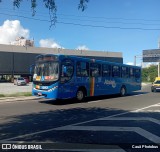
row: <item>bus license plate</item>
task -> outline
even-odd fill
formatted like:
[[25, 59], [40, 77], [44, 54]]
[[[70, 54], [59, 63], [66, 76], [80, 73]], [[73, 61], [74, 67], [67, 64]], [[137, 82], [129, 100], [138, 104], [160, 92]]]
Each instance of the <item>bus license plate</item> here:
[[42, 93], [40, 92], [38, 92], [38, 96], [42, 96]]

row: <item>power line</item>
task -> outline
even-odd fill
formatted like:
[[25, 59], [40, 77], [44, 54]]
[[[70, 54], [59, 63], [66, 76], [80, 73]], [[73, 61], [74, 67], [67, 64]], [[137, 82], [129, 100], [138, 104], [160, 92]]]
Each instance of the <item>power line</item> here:
[[[146, 19], [138, 18], [140, 19], [134, 18], [128, 18], [114, 17], [111, 18], [111, 17], [94, 16], [86, 16], [74, 15], [66, 14], [68, 15], [64, 14], [61, 14], [57, 13], [57, 16], [71, 17], [82, 18], [87, 18], [92, 19], [90, 18], [97, 19], [112, 20], [119, 20], [134, 21], [144, 21], [151, 22], [149, 21], [154, 22], [152, 21], [156, 22], [160, 22], [160, 19]], [[41, 12], [37, 12], [37, 14], [35, 15], [41, 14], [38, 16], [42, 16], [46, 17], [48, 15], [43, 15], [46, 13], [44, 12], [45, 13]], [[18, 12], [28, 13], [26, 14], [30, 13], [30, 12], [26, 10], [21, 10], [23, 9], [19, 10], [18, 8]], [[7, 10], [7, 12], [10, 11], [11, 13], [11, 10], [12, 9], [4, 8], [4, 7], [0, 9], [2, 10]], [[12, 12], [16, 12], [14, 11], [12, 11]]]
[[120, 22], [116, 21], [116, 22], [111, 21], [113, 22], [105, 21], [96, 21], [92, 20], [78, 19], [68, 18], [64, 18], [58, 17], [58, 19], [64, 19], [62, 20], [68, 19], [78, 21], [83, 21], [92, 22], [103, 23], [114, 24], [118, 24], [131, 25], [137, 25], [135, 24], [142, 25], [153, 25], [160, 26], [160, 24], [154, 24], [140, 23], [132, 23]]
[[113, 26], [109, 26], [95, 25], [91, 25], [87, 24], [89, 25], [85, 24], [71, 23], [62, 22], [58, 22], [56, 23], [66, 24], [80, 26], [88, 27], [101, 28], [105, 28], [108, 29], [106, 28], [110, 29], [108, 28], [112, 29], [110, 28], [115, 29], [132, 30], [149, 30], [147, 31], [151, 30], [150, 31], [154, 30], [155, 31], [159, 31], [160, 29], [156, 28], [158, 29], [145, 28], [141, 28], [137, 27], [136, 28], [124, 27]]
[[[158, 28], [148, 28], [132, 27], [128, 27], [112, 26], [96, 25], [86, 24], [82, 24], [69, 22], [65, 22], [57, 21], [56, 23], [60, 24], [71, 25], [78, 26], [87, 27], [100, 28], [111, 29], [115, 29], [130, 30], [139, 30], [154, 31], [160, 31], [160, 29]], [[51, 21], [50, 20], [35, 18], [28, 17], [19, 15], [10, 14], [4, 13], [0, 13], [1, 15], [14, 16], [22, 18], [29, 19], [37, 21], [50, 22], [51, 24]]]

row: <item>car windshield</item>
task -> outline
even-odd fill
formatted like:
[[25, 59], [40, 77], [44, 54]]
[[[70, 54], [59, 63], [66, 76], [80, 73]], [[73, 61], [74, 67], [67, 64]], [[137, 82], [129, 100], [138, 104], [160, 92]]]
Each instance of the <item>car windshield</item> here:
[[153, 83], [155, 84], [160, 84], [160, 81], [156, 81], [156, 82]]
[[45, 80], [50, 81], [56, 81], [58, 79], [59, 71], [59, 67], [58, 69], [59, 65], [58, 62], [44, 62], [42, 63], [37, 63], [35, 67], [34, 74], [33, 80], [34, 79], [35, 81], [37, 77], [45, 77], [44, 81]]

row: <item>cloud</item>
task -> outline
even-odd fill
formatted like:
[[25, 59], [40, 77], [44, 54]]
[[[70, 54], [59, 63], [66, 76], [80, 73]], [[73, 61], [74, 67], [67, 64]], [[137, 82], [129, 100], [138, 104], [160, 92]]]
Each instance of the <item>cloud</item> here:
[[[125, 64], [130, 65], [134, 65], [134, 63], [132, 62], [128, 62]], [[143, 64], [141, 63], [136, 63], [136, 66], [141, 66]]]
[[155, 63], [151, 62], [152, 63], [147, 63], [143, 62], [142, 67], [145, 68], [155, 65], [159, 65], [158, 64], [156, 61]]
[[89, 50], [89, 48], [88, 47], [84, 45], [81, 45], [77, 47], [76, 50]]
[[42, 39], [39, 41], [40, 47], [54, 48], [62, 48], [59, 44], [52, 39]]
[[134, 63], [132, 62], [128, 62], [125, 64], [130, 65], [134, 65]]
[[8, 20], [4, 21], [4, 22], [2, 26], [0, 26], [0, 43], [3, 44], [12, 44], [15, 40], [17, 37], [21, 37], [22, 36], [26, 38], [26, 39], [29, 38], [29, 30], [24, 28], [21, 24], [19, 20]]

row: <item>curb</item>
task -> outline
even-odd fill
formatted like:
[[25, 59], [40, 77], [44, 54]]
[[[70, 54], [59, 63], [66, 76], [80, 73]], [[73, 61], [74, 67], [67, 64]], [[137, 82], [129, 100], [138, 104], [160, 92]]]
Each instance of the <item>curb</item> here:
[[152, 83], [146, 83], [142, 82], [142, 84], [141, 82], [142, 86], [150, 85]]
[[28, 96], [30, 97], [23, 96], [19, 96], [21, 97], [4, 97], [0, 98], [0, 103], [5, 102], [10, 102], [19, 101], [32, 100], [37, 100], [40, 98], [33, 96]]

